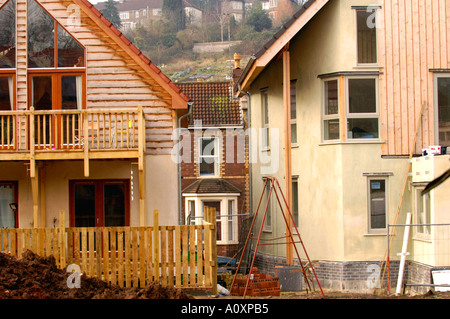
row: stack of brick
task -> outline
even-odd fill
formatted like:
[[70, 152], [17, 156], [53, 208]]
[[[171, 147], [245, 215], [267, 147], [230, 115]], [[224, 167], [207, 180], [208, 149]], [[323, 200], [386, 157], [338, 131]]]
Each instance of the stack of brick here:
[[[270, 275], [265, 273], [257, 274], [257, 268], [253, 268], [248, 285], [246, 296], [258, 297], [265, 296], [280, 296], [281, 289], [278, 277], [273, 277]], [[233, 286], [231, 289], [230, 294], [233, 296], [243, 296], [247, 285], [248, 275], [242, 278], [236, 278]]]

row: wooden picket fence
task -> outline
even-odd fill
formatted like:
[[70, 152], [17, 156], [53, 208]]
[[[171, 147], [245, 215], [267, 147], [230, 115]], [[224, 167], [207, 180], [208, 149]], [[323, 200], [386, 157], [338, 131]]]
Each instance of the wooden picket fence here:
[[23, 252], [28, 249], [41, 256], [54, 256], [57, 266], [62, 269], [74, 264], [80, 267], [81, 273], [90, 276], [94, 276], [110, 283], [125, 287], [142, 287], [150, 281], [160, 281], [162, 285], [183, 288], [212, 289], [215, 295], [217, 289], [216, 212], [208, 209], [205, 213], [205, 223], [201, 225], [159, 226], [158, 210], [154, 212], [154, 225], [142, 227], [90, 227], [68, 228], [64, 227], [64, 212], [60, 212], [60, 227], [52, 228], [6, 229], [0, 229], [0, 251], [21, 259]]

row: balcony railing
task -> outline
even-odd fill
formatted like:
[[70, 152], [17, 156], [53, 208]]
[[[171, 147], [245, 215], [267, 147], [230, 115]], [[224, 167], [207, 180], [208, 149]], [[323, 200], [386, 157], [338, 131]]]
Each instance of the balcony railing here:
[[53, 110], [45, 111], [32, 109], [25, 111], [0, 111], [0, 151], [25, 152], [30, 151], [34, 152], [47, 151], [81, 151], [86, 149], [103, 151], [126, 150], [139, 150], [139, 142], [145, 145], [145, 125], [142, 107], [130, 109], [98, 109], [76, 110]]

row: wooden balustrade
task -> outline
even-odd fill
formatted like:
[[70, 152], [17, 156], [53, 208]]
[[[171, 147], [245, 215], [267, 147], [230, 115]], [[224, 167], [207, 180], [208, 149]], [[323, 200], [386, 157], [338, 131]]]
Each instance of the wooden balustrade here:
[[43, 151], [80, 151], [86, 149], [93, 151], [139, 150], [139, 143], [145, 144], [144, 140], [139, 140], [145, 138], [145, 121], [141, 105], [137, 108], [117, 109], [57, 110], [51, 110], [47, 111], [30, 109], [25, 111], [0, 111], [0, 151], [16, 151], [21, 152], [28, 151], [32, 153]]

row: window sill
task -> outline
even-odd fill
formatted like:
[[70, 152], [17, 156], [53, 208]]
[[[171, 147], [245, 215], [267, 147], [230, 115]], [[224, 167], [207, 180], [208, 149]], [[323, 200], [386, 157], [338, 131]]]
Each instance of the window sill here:
[[362, 70], [378, 69], [378, 70], [383, 68], [383, 66], [382, 66], [377, 63], [372, 63], [374, 64], [358, 64], [352, 68]]
[[356, 144], [382, 144], [386, 143], [386, 142], [379, 139], [353, 139], [355, 140], [342, 141], [338, 140], [332, 141], [324, 141], [320, 143], [319, 142], [319, 146], [336, 145]]
[[387, 236], [387, 231], [382, 231], [384, 232], [377, 232], [369, 233], [371, 232], [363, 234], [364, 237], [372, 237], [383, 236]]

